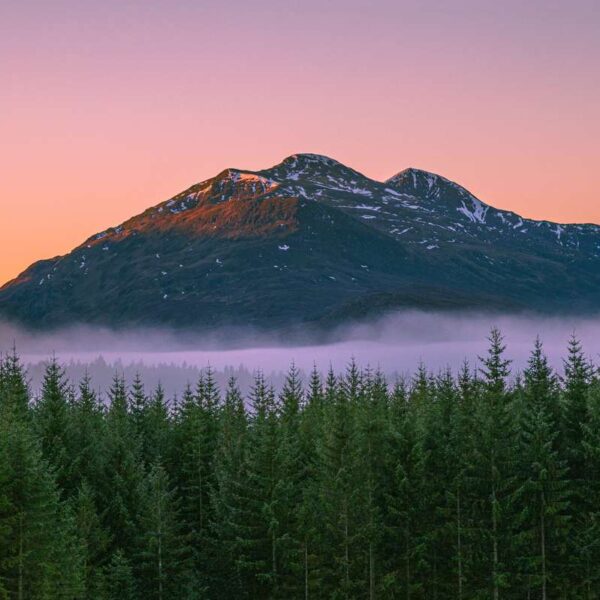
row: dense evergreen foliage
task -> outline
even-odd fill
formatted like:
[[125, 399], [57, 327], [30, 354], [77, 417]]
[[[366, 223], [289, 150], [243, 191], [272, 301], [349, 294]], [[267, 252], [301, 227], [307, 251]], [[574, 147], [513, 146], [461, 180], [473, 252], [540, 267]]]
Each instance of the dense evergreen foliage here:
[[220, 391], [210, 369], [178, 399], [166, 400], [161, 387], [149, 393], [139, 377], [129, 386], [117, 375], [106, 399], [98, 398], [88, 377], [73, 387], [56, 361], [49, 362], [40, 395], [34, 399], [15, 351], [0, 361], [0, 599], [168, 600], [268, 598], [539, 599], [600, 599], [600, 375], [573, 338], [561, 373], [552, 370], [538, 340], [523, 373], [512, 373], [500, 333], [491, 331], [489, 350], [477, 367], [431, 374], [423, 365], [412, 379], [388, 384], [381, 373], [350, 364], [344, 374], [322, 377], [315, 369], [306, 384], [292, 365], [284, 388], [277, 394], [259, 372], [248, 398], [243, 399], [234, 379]]

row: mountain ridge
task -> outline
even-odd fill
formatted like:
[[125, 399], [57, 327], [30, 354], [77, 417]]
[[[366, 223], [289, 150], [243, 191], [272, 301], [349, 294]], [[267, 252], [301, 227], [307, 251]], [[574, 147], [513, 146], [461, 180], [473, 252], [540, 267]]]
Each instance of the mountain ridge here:
[[0, 289], [0, 315], [35, 327], [50, 327], [77, 322], [111, 324], [161, 324], [201, 328], [244, 323], [264, 328], [306, 324], [329, 325], [405, 307], [446, 310], [450, 307], [542, 312], [595, 311], [600, 295], [600, 227], [593, 224], [564, 224], [533, 220], [486, 204], [462, 186], [440, 175], [411, 167], [379, 182], [329, 157], [316, 154], [294, 154], [266, 170], [225, 169], [117, 225], [93, 235], [65, 255], [36, 262]]

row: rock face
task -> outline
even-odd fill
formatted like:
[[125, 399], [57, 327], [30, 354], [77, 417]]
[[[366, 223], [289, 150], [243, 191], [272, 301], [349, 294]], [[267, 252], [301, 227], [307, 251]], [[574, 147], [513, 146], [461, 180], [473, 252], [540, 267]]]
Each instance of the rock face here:
[[0, 289], [0, 316], [32, 326], [51, 327], [77, 323], [112, 325], [162, 325], [203, 329], [226, 325], [246, 325], [272, 329], [310, 324], [321, 328], [399, 308], [507, 310], [555, 313], [596, 311], [600, 300], [600, 227], [593, 225], [567, 225], [531, 220], [488, 206], [460, 186], [439, 175], [407, 168], [384, 182], [374, 181], [328, 157], [300, 153], [269, 169], [255, 172], [229, 169], [118, 225], [91, 237], [67, 255], [38, 262]]

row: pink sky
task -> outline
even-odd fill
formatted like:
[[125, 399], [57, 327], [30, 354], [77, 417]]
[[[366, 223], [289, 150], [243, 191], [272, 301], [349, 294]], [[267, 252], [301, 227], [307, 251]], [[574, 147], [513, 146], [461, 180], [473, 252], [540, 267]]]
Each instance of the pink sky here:
[[596, 179], [600, 145], [600, 5], [597, 0], [455, 1], [257, 0], [252, 2], [200, 0], [82, 2], [78, 0], [34, 1], [5, 0], [0, 5], [0, 282], [11, 278], [36, 259], [64, 253], [91, 234], [114, 224], [229, 166], [254, 169], [271, 166], [289, 154], [306, 151], [327, 154], [374, 178], [386, 178], [408, 165], [438, 172], [466, 186], [484, 201], [531, 217], [565, 221], [600, 221]]

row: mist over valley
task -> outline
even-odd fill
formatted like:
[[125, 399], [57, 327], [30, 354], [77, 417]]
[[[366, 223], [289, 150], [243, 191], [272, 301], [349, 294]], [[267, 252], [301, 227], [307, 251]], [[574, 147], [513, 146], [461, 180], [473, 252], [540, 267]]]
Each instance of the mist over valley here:
[[600, 319], [569, 317], [543, 317], [533, 315], [447, 314], [404, 311], [361, 323], [337, 328], [326, 335], [298, 331], [291, 337], [243, 329], [230, 328], [204, 335], [196, 334], [183, 335], [170, 329], [135, 328], [121, 331], [87, 326], [76, 326], [52, 332], [27, 331], [19, 326], [0, 324], [0, 350], [9, 351], [14, 343], [23, 361], [27, 366], [33, 389], [38, 391], [48, 359], [54, 356], [65, 366], [68, 377], [75, 384], [88, 372], [96, 389], [106, 393], [115, 374], [123, 374], [130, 383], [138, 372], [152, 389], [160, 382], [168, 396], [181, 395], [188, 383], [194, 385], [203, 370], [210, 365], [220, 386], [224, 387], [229, 377], [235, 377], [244, 391], [249, 390], [255, 372], [261, 370], [276, 389], [280, 390], [290, 365], [296, 364], [305, 382], [314, 365], [324, 375], [331, 367], [337, 373], [342, 373], [353, 359], [360, 368], [381, 369], [391, 384], [399, 377], [411, 378], [421, 363], [434, 375], [448, 367], [456, 373], [466, 359], [473, 370], [479, 367], [479, 357], [485, 354], [490, 328], [497, 327], [504, 334], [513, 374], [524, 369], [535, 340], [539, 335], [552, 366], [560, 371], [569, 338], [574, 334], [581, 340], [585, 353], [594, 361], [600, 353]]

